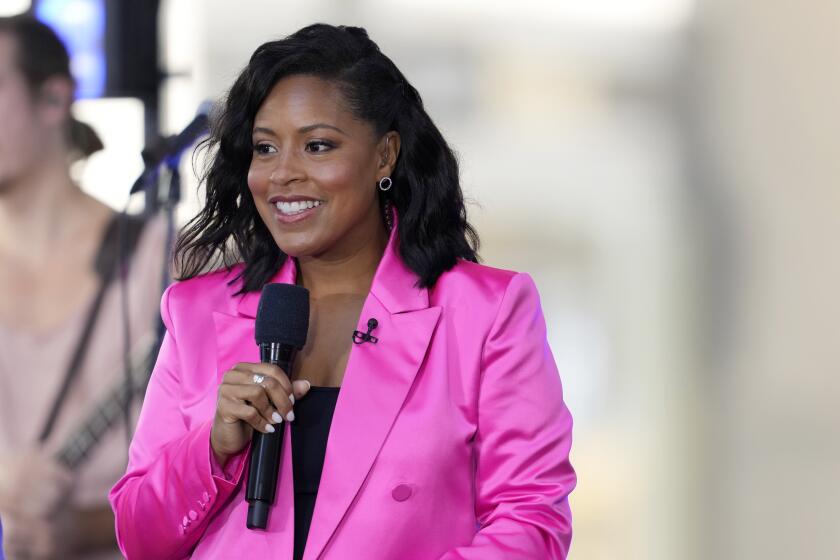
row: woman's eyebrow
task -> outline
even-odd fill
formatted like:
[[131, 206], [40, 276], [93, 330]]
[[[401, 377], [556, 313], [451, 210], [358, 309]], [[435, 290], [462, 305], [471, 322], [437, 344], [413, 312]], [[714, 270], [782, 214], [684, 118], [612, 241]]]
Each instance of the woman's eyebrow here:
[[[320, 128], [330, 129], [338, 132], [346, 136], [350, 136], [345, 132], [336, 126], [325, 123], [316, 123], [308, 125], [299, 128], [297, 133], [304, 134]], [[273, 129], [261, 126], [256, 126], [251, 133], [255, 134], [259, 133], [271, 135], [276, 137], [277, 135]]]
[[269, 135], [273, 136], [277, 137], [276, 136], [275, 132], [271, 129], [266, 127], [255, 127], [252, 132], [252, 134], [255, 134], [260, 133]]
[[338, 132], [346, 136], [347, 134], [341, 129], [335, 126], [325, 123], [315, 123], [299, 128], [298, 131], [300, 133], [307, 133], [320, 128], [325, 128], [333, 130]]

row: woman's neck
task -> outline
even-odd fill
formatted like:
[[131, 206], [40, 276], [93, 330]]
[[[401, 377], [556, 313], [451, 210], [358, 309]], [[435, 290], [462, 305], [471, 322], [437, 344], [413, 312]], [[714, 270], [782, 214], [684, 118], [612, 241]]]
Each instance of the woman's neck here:
[[346, 245], [338, 254], [316, 257], [302, 257], [297, 260], [299, 282], [310, 291], [312, 299], [321, 299], [336, 295], [366, 295], [369, 291], [377, 268], [388, 242], [388, 235], [381, 223], [355, 236], [357, 240]]

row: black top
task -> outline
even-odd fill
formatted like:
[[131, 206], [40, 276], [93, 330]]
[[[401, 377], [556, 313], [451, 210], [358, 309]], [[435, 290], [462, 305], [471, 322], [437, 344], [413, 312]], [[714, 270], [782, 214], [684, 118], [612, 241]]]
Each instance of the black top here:
[[313, 513], [325, 456], [326, 446], [333, 415], [340, 387], [320, 387], [312, 386], [307, 394], [294, 405], [295, 420], [291, 424], [294, 491], [294, 560], [300, 560], [303, 555]]

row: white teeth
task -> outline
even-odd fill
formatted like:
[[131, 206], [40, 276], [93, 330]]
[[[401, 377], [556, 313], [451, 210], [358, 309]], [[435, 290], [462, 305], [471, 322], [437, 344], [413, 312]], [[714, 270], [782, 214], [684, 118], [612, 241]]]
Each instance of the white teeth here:
[[290, 215], [297, 214], [306, 210], [322, 205], [322, 201], [310, 200], [303, 200], [305, 201], [283, 202], [277, 202], [275, 205], [280, 212], [285, 215]]

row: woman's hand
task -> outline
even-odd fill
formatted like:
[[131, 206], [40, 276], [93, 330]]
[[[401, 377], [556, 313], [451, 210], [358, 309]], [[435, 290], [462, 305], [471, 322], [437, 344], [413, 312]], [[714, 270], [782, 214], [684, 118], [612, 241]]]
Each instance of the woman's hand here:
[[[223, 466], [229, 457], [241, 451], [251, 439], [254, 429], [267, 434], [275, 430], [275, 426], [284, 420], [291, 421], [295, 418], [292, 409], [295, 399], [301, 398], [308, 392], [310, 385], [309, 381], [301, 380], [291, 382], [285, 372], [276, 365], [261, 363], [241, 363], [225, 373], [218, 392], [217, 408], [211, 433], [211, 446], [218, 462]], [[255, 376], [263, 376], [261, 383], [255, 383]]]

